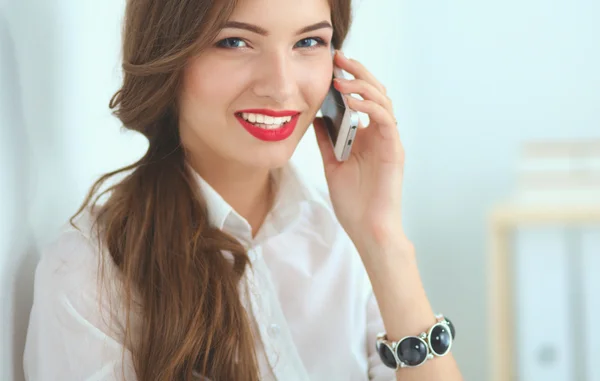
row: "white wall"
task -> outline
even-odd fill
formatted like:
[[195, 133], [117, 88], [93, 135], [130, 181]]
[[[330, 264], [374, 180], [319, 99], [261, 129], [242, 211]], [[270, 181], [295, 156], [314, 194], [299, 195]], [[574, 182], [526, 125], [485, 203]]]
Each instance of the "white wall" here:
[[[25, 205], [27, 200], [21, 192], [25, 187], [24, 168], [27, 164], [27, 157], [19, 154], [25, 150], [26, 140], [23, 128], [24, 120], [20, 111], [21, 99], [17, 86], [18, 82], [13, 41], [9, 35], [4, 15], [0, 12], [0, 285], [1, 325], [0, 336], [0, 379], [11, 380], [13, 368], [12, 353], [19, 350], [20, 343], [13, 344], [12, 333], [15, 329], [23, 332], [23, 325], [19, 327], [14, 315], [14, 310], [24, 311], [29, 302], [30, 286], [15, 279], [16, 275], [22, 273], [19, 263], [27, 257], [30, 250], [27, 244], [28, 232], [25, 219], [20, 212], [21, 207]], [[25, 296], [18, 302], [14, 296], [15, 291]]]
[[32, 295], [33, 270], [41, 247], [53, 238], [59, 228], [77, 208], [93, 180], [102, 173], [131, 161], [142, 153], [145, 145], [142, 139], [134, 135], [121, 133], [117, 120], [109, 115], [108, 100], [118, 87], [120, 26], [123, 0], [105, 0], [101, 2], [26, 0], [4, 2], [0, 10], [0, 268], [0, 283], [3, 306], [0, 375], [0, 380], [22, 380], [21, 357]]
[[[485, 325], [485, 213], [491, 204], [511, 192], [518, 143], [529, 137], [600, 137], [600, 76], [599, 25], [600, 3], [589, 0], [481, 2], [358, 0], [356, 20], [345, 52], [361, 60], [387, 86], [395, 106], [407, 154], [405, 189], [405, 218], [409, 235], [415, 242], [426, 287], [436, 310], [446, 313], [456, 322], [459, 338], [454, 350], [467, 380], [484, 380], [486, 376]], [[135, 136], [121, 133], [116, 119], [110, 117], [107, 104], [119, 81], [119, 25], [123, 0], [86, 1], [76, 0], [0, 0], [0, 283], [3, 307], [0, 380], [21, 380], [20, 358], [31, 299], [31, 278], [39, 250], [78, 205], [85, 191], [98, 174], [134, 160], [143, 150], [145, 143]], [[318, 169], [319, 159], [311, 133], [302, 144], [295, 159], [305, 163], [305, 170]]]
[[484, 380], [486, 376], [486, 264], [486, 212], [492, 204], [510, 193], [514, 183], [513, 173], [520, 142], [532, 138], [600, 137], [600, 52], [598, 43], [600, 35], [600, 2], [588, 0], [530, 1], [421, 1], [403, 2], [397, 13], [400, 30], [387, 40], [389, 46], [399, 45], [388, 71], [397, 70], [400, 74], [393, 88], [408, 155], [405, 198], [407, 223], [419, 254], [424, 280], [434, 305], [457, 321], [459, 334], [455, 352], [468, 380]]

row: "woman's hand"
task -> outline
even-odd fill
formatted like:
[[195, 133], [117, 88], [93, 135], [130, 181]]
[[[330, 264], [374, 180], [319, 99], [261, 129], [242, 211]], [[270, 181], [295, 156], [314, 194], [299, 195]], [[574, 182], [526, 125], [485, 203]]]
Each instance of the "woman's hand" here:
[[[345, 57], [338, 51], [334, 59], [336, 65], [354, 76], [355, 80], [336, 80], [334, 85], [346, 98], [351, 109], [368, 114], [370, 121], [369, 126], [357, 130], [350, 157], [346, 162], [338, 162], [334, 155], [333, 149], [322, 119], [316, 117], [314, 125], [318, 143], [322, 155], [327, 182], [334, 209], [339, 221], [356, 245], [386, 245], [392, 240], [404, 237], [401, 215], [401, 204], [404, 162], [404, 150], [400, 140], [391, 100], [387, 97], [385, 87], [359, 62]], [[352, 97], [350, 93], [359, 94], [363, 100]]]

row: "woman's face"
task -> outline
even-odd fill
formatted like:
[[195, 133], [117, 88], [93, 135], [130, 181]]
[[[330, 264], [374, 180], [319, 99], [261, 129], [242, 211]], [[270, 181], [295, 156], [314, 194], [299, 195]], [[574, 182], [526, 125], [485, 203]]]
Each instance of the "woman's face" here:
[[180, 99], [180, 128], [182, 143], [192, 154], [215, 160], [233, 161], [248, 166], [271, 168], [282, 166], [289, 160], [301, 138], [314, 118], [330, 86], [333, 66], [330, 47], [332, 35], [330, 9], [328, 0], [242, 0], [230, 18], [228, 27], [224, 28], [210, 48], [191, 60], [184, 74], [182, 93]]

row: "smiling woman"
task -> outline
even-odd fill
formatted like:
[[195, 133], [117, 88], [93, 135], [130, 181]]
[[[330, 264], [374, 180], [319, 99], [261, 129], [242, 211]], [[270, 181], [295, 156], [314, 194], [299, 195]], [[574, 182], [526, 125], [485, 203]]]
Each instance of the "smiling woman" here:
[[[459, 375], [449, 354], [455, 330], [446, 318], [434, 316], [421, 284], [412, 247], [402, 229], [400, 202], [404, 155], [386, 89], [359, 62], [331, 52], [342, 47], [350, 24], [350, 0], [127, 0], [123, 41], [123, 84], [109, 104], [126, 128], [143, 134], [150, 142], [146, 154], [136, 163], [100, 177], [59, 239], [44, 251], [35, 276], [35, 292], [24, 358], [27, 380], [252, 381], [382, 381], [401, 380], [459, 381]], [[349, 107], [369, 114], [370, 127], [357, 134], [351, 157], [338, 163], [322, 123], [315, 117], [332, 85], [343, 94], [358, 93], [363, 99], [348, 98]], [[289, 160], [311, 123], [315, 128], [330, 194], [315, 190]], [[334, 64], [354, 76], [354, 80], [332, 82]], [[444, 357], [418, 371], [399, 369], [420, 366], [433, 357]], [[102, 192], [103, 185], [116, 174], [124, 177]], [[411, 336], [430, 327], [429, 335]]]
[[[340, 49], [350, 24], [350, 0], [321, 0], [161, 1], [127, 0], [123, 41], [123, 84], [110, 103], [125, 127], [147, 136], [150, 144], [147, 154], [135, 164], [104, 176], [95, 184], [73, 222], [84, 235], [65, 234], [40, 262], [36, 279], [36, 302], [33, 308], [24, 365], [29, 380], [53, 379], [72, 380], [104, 379], [191, 380], [201, 374], [213, 380], [260, 380], [267, 374], [256, 355], [256, 331], [240, 297], [244, 276], [251, 261], [244, 241], [214, 220], [218, 207], [211, 192], [225, 200], [246, 220], [256, 233], [273, 201], [262, 201], [268, 172], [286, 163], [315, 115], [330, 85], [332, 69], [330, 45]], [[73, 272], [72, 258], [65, 258], [65, 245], [78, 245], [79, 257], [86, 261], [85, 250], [100, 260], [100, 267]], [[109, 178], [127, 172], [125, 179], [109, 189], [106, 203], [98, 204], [99, 189]], [[60, 328], [42, 317], [59, 314], [70, 322]], [[231, 192], [238, 193], [243, 186], [253, 197], [241, 203]], [[66, 264], [59, 276], [52, 269], [58, 259]], [[114, 351], [115, 339], [123, 352]], [[230, 252], [232, 261], [228, 260], [221, 252]], [[247, 206], [257, 203], [256, 213]], [[87, 236], [83, 243], [73, 241]], [[78, 283], [83, 278], [89, 287]]]

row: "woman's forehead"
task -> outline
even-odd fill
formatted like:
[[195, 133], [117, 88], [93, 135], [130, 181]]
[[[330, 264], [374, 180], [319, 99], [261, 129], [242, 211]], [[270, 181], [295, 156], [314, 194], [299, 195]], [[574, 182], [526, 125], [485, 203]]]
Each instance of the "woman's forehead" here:
[[331, 10], [329, 0], [240, 0], [232, 14], [230, 20], [245, 22], [261, 25], [266, 28], [268, 24], [285, 28], [286, 29], [295, 30], [314, 23], [324, 20], [330, 20]]

